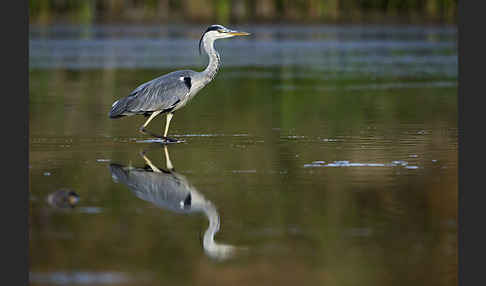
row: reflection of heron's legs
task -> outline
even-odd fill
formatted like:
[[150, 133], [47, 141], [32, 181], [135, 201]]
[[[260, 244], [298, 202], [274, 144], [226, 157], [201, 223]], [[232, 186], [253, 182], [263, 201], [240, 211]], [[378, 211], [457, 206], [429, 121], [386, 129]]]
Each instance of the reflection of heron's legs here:
[[146, 130], [145, 129], [151, 120], [163, 111], [161, 110], [157, 111], [154, 111], [147, 120], [139, 129], [140, 132], [144, 134], [148, 134], [152, 136], [158, 137], [162, 137], [160, 135], [156, 135]]
[[164, 146], [164, 149], [166, 161], [166, 166], [168, 170], [172, 171], [174, 169], [170, 159], [169, 156], [167, 146]]
[[146, 157], [144, 153], [141, 153], [142, 156], [145, 161], [146, 161], [147, 165], [149, 165], [154, 172], [161, 173], [161, 171]]

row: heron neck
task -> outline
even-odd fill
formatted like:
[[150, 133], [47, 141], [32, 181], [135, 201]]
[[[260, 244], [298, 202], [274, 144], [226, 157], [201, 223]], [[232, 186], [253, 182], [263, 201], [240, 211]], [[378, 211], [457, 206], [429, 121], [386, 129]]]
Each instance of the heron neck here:
[[208, 201], [204, 208], [204, 212], [208, 218], [209, 222], [209, 226], [204, 234], [203, 241], [203, 247], [205, 251], [210, 257], [218, 259], [225, 259], [231, 257], [236, 249], [234, 246], [225, 244], [220, 244], [214, 241], [214, 236], [219, 230], [220, 225], [219, 216], [214, 206]]
[[203, 38], [204, 49], [208, 55], [209, 57], [209, 63], [205, 70], [203, 71], [206, 81], [204, 82], [208, 83], [214, 78], [219, 69], [221, 65], [221, 62], [219, 54], [215, 49], [214, 46], [214, 39], [206, 38], [204, 40]]
[[203, 240], [203, 244], [205, 248], [209, 248], [209, 249], [213, 248], [215, 244], [214, 239], [215, 234], [219, 231], [220, 224], [219, 220], [219, 216], [214, 206], [209, 202], [207, 202], [204, 209], [204, 213], [205, 213], [209, 221], [209, 226], [205, 232], [204, 235]]

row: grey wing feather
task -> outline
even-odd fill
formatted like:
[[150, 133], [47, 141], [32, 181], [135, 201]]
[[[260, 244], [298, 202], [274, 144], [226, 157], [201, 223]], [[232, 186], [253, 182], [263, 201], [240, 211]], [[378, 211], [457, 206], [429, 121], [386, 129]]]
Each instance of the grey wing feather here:
[[134, 89], [130, 94], [130, 95], [115, 102], [112, 107], [110, 113], [110, 117], [114, 118], [129, 114], [142, 114], [147, 112], [151, 112], [159, 110], [169, 110], [174, 108], [178, 102], [183, 101], [188, 95], [190, 91], [190, 83], [189, 86], [184, 78], [189, 78], [189, 81], [194, 72], [189, 70], [185, 71], [176, 71], [157, 78], [143, 84]]

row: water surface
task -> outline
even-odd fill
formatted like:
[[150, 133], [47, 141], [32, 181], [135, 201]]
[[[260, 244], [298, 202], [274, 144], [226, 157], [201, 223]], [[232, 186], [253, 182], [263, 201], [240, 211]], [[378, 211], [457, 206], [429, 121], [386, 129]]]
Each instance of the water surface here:
[[[30, 179], [30, 277], [32, 285], [294, 285], [298, 283], [322, 285], [455, 285], [457, 281], [457, 66], [456, 31], [454, 27], [308, 26], [248, 26], [236, 27], [253, 33], [253, 37], [218, 41], [216, 46], [221, 52], [223, 66], [215, 80], [188, 105], [175, 114], [169, 133], [185, 143], [168, 145], [167, 152], [176, 176], [168, 169], [164, 147], [136, 131], [145, 119], [133, 117], [110, 121], [107, 115], [113, 101], [128, 94], [137, 85], [172, 70], [187, 68], [202, 70], [207, 58], [198, 55], [197, 42], [203, 27], [107, 26], [30, 26], [30, 77], [29, 81], [30, 137], [29, 171]], [[45, 201], [48, 195], [63, 187], [75, 190], [81, 199], [74, 208], [55, 208]], [[140, 172], [141, 176], [158, 178], [151, 193], [138, 191], [149, 181], [143, 179], [134, 185], [115, 179], [114, 166]], [[214, 235], [214, 242], [234, 247], [230, 255], [213, 255], [205, 246], [205, 235], [215, 211], [220, 227]], [[178, 190], [184, 195], [172, 204], [169, 195], [163, 193], [166, 175], [181, 178]], [[188, 210], [187, 189], [192, 190], [191, 203], [201, 198], [213, 207], [210, 212]], [[161, 117], [150, 122], [149, 129], [160, 133], [166, 121]]]

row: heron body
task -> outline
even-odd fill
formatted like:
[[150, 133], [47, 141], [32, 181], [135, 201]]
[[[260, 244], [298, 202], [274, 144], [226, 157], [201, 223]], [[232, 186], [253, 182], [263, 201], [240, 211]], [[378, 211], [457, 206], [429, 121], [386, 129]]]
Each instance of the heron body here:
[[146, 121], [139, 129], [143, 133], [148, 133], [145, 129], [151, 120], [160, 114], [167, 114], [167, 119], [164, 134], [162, 137], [165, 141], [170, 142], [175, 140], [167, 138], [169, 125], [175, 111], [183, 107], [204, 87], [213, 80], [221, 65], [220, 57], [214, 46], [214, 41], [218, 39], [227, 38], [237, 36], [250, 35], [245, 32], [240, 32], [228, 29], [220, 25], [211, 25], [203, 34], [199, 42], [199, 51], [203, 47], [209, 58], [209, 62], [207, 67], [204, 71], [200, 72], [189, 70], [182, 70], [169, 73], [142, 84], [133, 90], [129, 95], [114, 102], [109, 113], [109, 118], [119, 118], [134, 115], [142, 115], [150, 117]]

